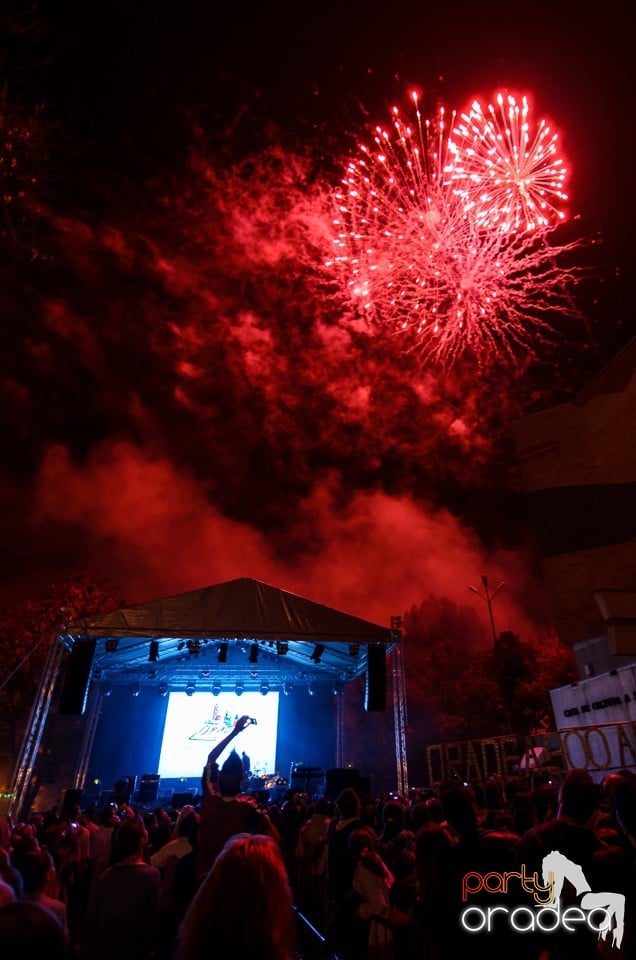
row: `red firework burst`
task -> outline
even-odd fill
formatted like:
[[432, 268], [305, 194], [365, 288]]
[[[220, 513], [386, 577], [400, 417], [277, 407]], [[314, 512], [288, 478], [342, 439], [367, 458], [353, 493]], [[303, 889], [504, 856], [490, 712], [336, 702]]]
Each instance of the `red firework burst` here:
[[495, 106], [489, 103], [486, 111], [476, 99], [451, 132], [449, 149], [454, 159], [448, 172], [453, 183], [476, 195], [476, 217], [481, 226], [508, 233], [548, 226], [565, 219], [564, 204], [568, 197], [564, 190], [568, 171], [558, 151], [559, 133], [553, 132], [545, 119], [541, 119], [533, 130], [529, 117], [528, 97], [522, 97], [520, 105], [511, 94], [498, 93]]
[[[519, 348], [532, 350], [538, 339], [550, 334], [553, 312], [577, 317], [579, 312], [572, 295], [577, 269], [560, 267], [560, 256], [579, 245], [579, 241], [558, 246], [551, 242], [551, 233], [565, 216], [547, 196], [565, 199], [560, 178], [562, 166], [543, 142], [547, 133], [539, 135], [532, 163], [526, 155], [527, 99], [507, 142], [509, 151], [507, 181], [503, 175], [505, 152], [491, 121], [486, 132], [501, 146], [497, 163], [484, 145], [478, 153], [465, 116], [459, 125], [441, 109], [433, 120], [422, 120], [415, 94], [415, 123], [404, 122], [394, 106], [392, 128], [376, 127], [369, 145], [360, 143], [358, 155], [348, 161], [344, 177], [329, 201], [336, 207], [332, 217], [332, 254], [325, 263], [341, 292], [384, 331], [403, 337], [405, 346], [420, 352], [423, 358], [448, 365], [469, 349], [483, 361], [494, 354], [515, 356]], [[537, 158], [550, 152], [551, 179]], [[527, 168], [525, 186], [521, 177], [522, 159]], [[532, 183], [528, 171], [532, 165], [536, 175]], [[477, 125], [474, 103], [472, 125]]]

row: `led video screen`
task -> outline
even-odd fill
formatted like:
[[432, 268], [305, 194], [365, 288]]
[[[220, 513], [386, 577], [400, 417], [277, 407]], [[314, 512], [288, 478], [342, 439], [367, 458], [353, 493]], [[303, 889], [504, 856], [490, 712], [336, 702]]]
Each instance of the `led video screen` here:
[[221, 693], [216, 696], [211, 693], [196, 692], [190, 696], [183, 692], [172, 692], [169, 697], [158, 771], [161, 779], [200, 777], [209, 753], [232, 729], [237, 718], [246, 714], [257, 720], [256, 724], [250, 725], [229, 744], [219, 759], [220, 765], [233, 749], [248, 756], [252, 775], [266, 777], [275, 774], [276, 747], [279, 698], [278, 692], [269, 692], [265, 697], [259, 692], [244, 692], [240, 697], [233, 693]]

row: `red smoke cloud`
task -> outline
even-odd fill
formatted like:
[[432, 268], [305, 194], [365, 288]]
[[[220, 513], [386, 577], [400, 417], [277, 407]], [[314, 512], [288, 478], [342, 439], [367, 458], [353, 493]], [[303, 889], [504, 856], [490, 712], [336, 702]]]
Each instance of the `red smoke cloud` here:
[[538, 588], [525, 568], [527, 560], [520, 552], [500, 551], [488, 557], [475, 536], [445, 510], [426, 509], [408, 496], [392, 497], [380, 492], [356, 492], [342, 503], [342, 487], [336, 475], [316, 485], [302, 504], [289, 539], [298, 543], [292, 560], [282, 543], [247, 524], [227, 518], [208, 498], [204, 489], [186, 470], [117, 441], [97, 448], [84, 466], [73, 461], [65, 449], [53, 446], [46, 453], [35, 486], [33, 524], [81, 528], [83, 539], [83, 563], [97, 575], [114, 577], [124, 585], [129, 603], [198, 588], [238, 577], [252, 577], [384, 625], [429, 595], [447, 597], [459, 605], [475, 604], [467, 591], [484, 570], [507, 578], [510, 588], [497, 597], [497, 621], [505, 628], [537, 637], [542, 630], [527, 619], [528, 593]]
[[141, 192], [130, 209], [124, 201], [108, 218], [90, 223], [58, 213], [50, 218], [56, 234], [55, 269], [31, 298], [32, 322], [28, 335], [17, 325], [12, 332], [18, 362], [3, 371], [2, 387], [14, 404], [8, 430], [21, 452], [23, 479], [16, 467], [7, 482], [27, 519], [33, 546], [21, 546], [21, 567], [8, 575], [29, 577], [42, 565], [54, 572], [77, 564], [116, 580], [130, 603], [248, 575], [383, 624], [432, 593], [471, 603], [467, 585], [485, 572], [511, 582], [497, 600], [501, 629], [541, 630], [542, 611], [515, 478], [515, 466], [506, 437], [506, 423], [523, 408], [522, 371], [421, 368], [375, 332], [339, 313], [312, 271], [312, 231], [321, 229], [320, 190], [311, 188], [308, 164], [276, 147], [247, 162], [217, 168], [199, 151], [182, 177], [161, 191]]

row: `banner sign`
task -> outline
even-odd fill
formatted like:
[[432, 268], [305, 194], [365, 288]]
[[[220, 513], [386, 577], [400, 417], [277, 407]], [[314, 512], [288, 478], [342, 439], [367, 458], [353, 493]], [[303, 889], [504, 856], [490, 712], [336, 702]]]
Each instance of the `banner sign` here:
[[525, 738], [513, 735], [432, 745], [427, 748], [427, 759], [429, 786], [436, 788], [448, 782], [483, 782], [496, 773], [505, 779], [517, 776], [530, 776], [535, 768], [556, 768], [555, 772], [576, 769], [587, 770], [597, 783], [607, 774], [622, 769], [636, 770], [636, 720], [624, 722], [618, 722], [569, 727], [562, 730], [533, 735]]
[[593, 725], [630, 721], [636, 721], [636, 665], [629, 665], [624, 667], [562, 687], [550, 691], [553, 712], [557, 729], [561, 730], [588, 723]]

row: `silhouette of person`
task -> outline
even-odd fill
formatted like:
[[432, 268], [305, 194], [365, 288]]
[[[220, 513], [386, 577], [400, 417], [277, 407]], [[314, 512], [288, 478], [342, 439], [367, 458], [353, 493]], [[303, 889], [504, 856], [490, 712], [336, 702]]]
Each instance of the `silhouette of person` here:
[[211, 869], [205, 877], [187, 910], [180, 929], [174, 960], [206, 960], [212, 956], [217, 960], [241, 960], [259, 956], [268, 960], [292, 960], [295, 928], [291, 887], [278, 841], [270, 836], [239, 833], [228, 839], [217, 856]]
[[254, 799], [240, 793], [244, 779], [244, 768], [239, 754], [233, 749], [219, 771], [216, 761], [226, 745], [251, 722], [249, 717], [242, 717], [237, 720], [233, 729], [209, 754], [206, 770], [208, 777], [204, 775], [197, 848], [197, 877], [200, 882], [211, 868], [217, 856], [229, 838], [238, 833], [260, 834], [272, 836], [278, 841], [281, 837], [267, 814], [258, 808]]

